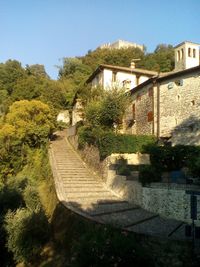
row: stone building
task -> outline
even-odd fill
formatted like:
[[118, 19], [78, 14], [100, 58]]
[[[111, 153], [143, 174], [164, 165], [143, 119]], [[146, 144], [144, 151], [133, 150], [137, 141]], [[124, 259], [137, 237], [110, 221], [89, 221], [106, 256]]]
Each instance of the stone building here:
[[98, 47], [101, 49], [107, 48], [108, 49], [116, 49], [127, 48], [131, 47], [134, 48], [138, 48], [143, 51], [144, 50], [144, 46], [142, 45], [137, 44], [135, 43], [122, 40], [118, 40], [113, 43], [107, 43], [100, 46]]
[[124, 87], [125, 89], [129, 90], [134, 87], [144, 82], [150, 78], [158, 74], [157, 72], [143, 69], [135, 68], [135, 62], [132, 62], [130, 67], [124, 67], [109, 65], [103, 64], [98, 67], [91, 75], [87, 80], [86, 83], [88, 83], [92, 85], [92, 87], [98, 86], [102, 86], [103, 88], [108, 90], [114, 86]]
[[160, 138], [169, 140], [174, 144], [195, 144], [200, 145], [200, 77], [199, 54], [199, 45], [189, 42], [185, 42], [175, 47], [175, 70], [169, 73], [160, 74], [145, 81], [131, 90], [132, 104], [127, 109], [124, 119], [124, 132], [135, 134], [152, 134]]

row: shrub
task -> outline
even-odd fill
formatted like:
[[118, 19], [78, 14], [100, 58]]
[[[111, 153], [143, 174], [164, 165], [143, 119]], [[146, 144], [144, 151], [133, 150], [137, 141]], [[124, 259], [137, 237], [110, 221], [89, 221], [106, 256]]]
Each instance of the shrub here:
[[78, 134], [79, 140], [79, 147], [82, 148], [84, 147], [86, 143], [90, 145], [95, 145], [98, 147], [100, 154], [100, 158], [102, 159], [112, 154], [113, 153], [134, 153], [138, 152], [145, 153], [146, 151], [146, 147], [151, 144], [154, 144], [156, 139], [152, 136], [138, 135], [130, 135], [116, 134], [111, 131], [106, 131], [101, 128], [97, 127], [93, 129], [93, 128], [86, 126], [82, 126], [84, 127], [79, 128]]
[[139, 180], [142, 184], [143, 186], [152, 182], [157, 182], [161, 181], [161, 174], [154, 166], [148, 165], [141, 165], [140, 167], [139, 176]]
[[86, 120], [89, 125], [93, 127], [100, 126], [104, 128], [113, 129], [113, 125], [114, 123], [118, 125], [122, 122], [123, 115], [128, 104], [129, 104], [130, 100], [129, 96], [125, 92], [123, 88], [113, 87], [115, 88], [111, 88], [108, 90], [103, 92], [101, 99], [92, 101], [88, 105], [87, 104], [85, 116], [86, 114]]
[[14, 210], [24, 205], [24, 203], [22, 195], [20, 191], [16, 188], [9, 188], [8, 186], [4, 186], [0, 191], [0, 212], [1, 214], [5, 214], [6, 213], [8, 209], [13, 210]]
[[8, 212], [5, 218], [5, 227], [7, 234], [7, 244], [8, 250], [12, 252], [16, 262], [30, 262], [39, 256], [42, 246], [48, 241], [49, 227], [47, 219], [45, 215], [42, 211], [34, 212], [27, 209], [19, 209], [15, 212]]
[[178, 145], [173, 147], [165, 146], [164, 146], [151, 145], [146, 147], [146, 151], [150, 154], [150, 159], [151, 163], [154, 167], [160, 171], [172, 171], [181, 169], [183, 167], [187, 167], [191, 168], [200, 156], [200, 147], [194, 146], [190, 146]]
[[131, 234], [120, 232], [116, 230], [105, 227], [98, 229], [93, 229], [84, 233], [73, 248], [73, 260], [71, 266], [76, 267], [80, 266], [85, 267], [91, 266], [95, 267], [104, 266], [116, 266], [120, 267], [131, 266], [153, 266], [153, 262], [149, 255], [145, 252], [143, 248], [137, 245], [137, 243]]
[[155, 142], [155, 138], [152, 136], [145, 136], [139, 135], [141, 136], [133, 135], [129, 135], [115, 134], [112, 132], [104, 132], [104, 133], [100, 135], [97, 141], [97, 145], [99, 149], [101, 159], [102, 159], [108, 156], [113, 153], [136, 153], [138, 152], [145, 153], [145, 146], [147, 146], [147, 144], [151, 144]]
[[41, 209], [41, 207], [40, 198], [37, 190], [36, 187], [29, 185], [28, 185], [24, 191], [24, 198], [26, 205], [26, 207], [33, 211], [35, 211]]

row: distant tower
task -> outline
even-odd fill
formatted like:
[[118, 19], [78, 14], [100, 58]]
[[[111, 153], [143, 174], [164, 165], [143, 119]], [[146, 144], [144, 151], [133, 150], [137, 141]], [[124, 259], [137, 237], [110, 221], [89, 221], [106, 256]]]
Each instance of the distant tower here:
[[199, 58], [200, 54], [199, 49], [200, 44], [189, 42], [186, 41], [180, 44], [175, 47], [175, 71], [178, 71], [194, 67], [199, 65]]

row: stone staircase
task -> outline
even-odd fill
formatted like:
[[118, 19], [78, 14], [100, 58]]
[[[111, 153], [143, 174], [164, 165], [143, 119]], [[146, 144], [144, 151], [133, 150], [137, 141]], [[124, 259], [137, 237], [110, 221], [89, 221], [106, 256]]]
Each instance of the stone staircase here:
[[59, 201], [63, 203], [67, 208], [82, 216], [100, 223], [112, 225], [129, 231], [173, 239], [186, 239], [185, 234], [185, 224], [179, 221], [171, 219], [166, 219], [143, 209], [133, 203], [129, 203], [120, 198], [117, 194], [108, 189], [100, 178], [93, 174], [67, 140], [65, 131], [57, 132], [55, 140], [51, 141], [49, 152], [50, 162], [54, 178], [56, 190]]

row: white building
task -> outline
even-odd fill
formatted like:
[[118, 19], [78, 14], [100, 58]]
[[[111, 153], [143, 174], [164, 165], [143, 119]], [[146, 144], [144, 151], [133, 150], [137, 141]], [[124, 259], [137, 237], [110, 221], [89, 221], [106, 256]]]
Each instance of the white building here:
[[150, 71], [142, 69], [136, 68], [134, 63], [134, 61], [128, 69], [128, 67], [124, 67], [109, 65], [103, 64], [98, 67], [87, 80], [86, 83], [91, 83], [92, 87], [98, 86], [102, 86], [104, 88], [102, 89], [107, 89], [111, 88], [115, 86], [123, 87], [128, 90], [144, 82], [150, 78], [158, 74], [158, 73], [154, 71]]
[[199, 65], [199, 59], [200, 55], [199, 48], [199, 44], [194, 43], [186, 41], [185, 41], [175, 47], [175, 71], [179, 71], [191, 68]]

